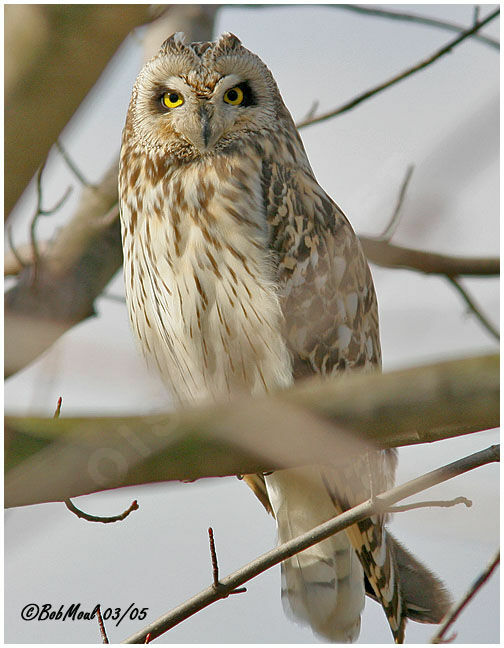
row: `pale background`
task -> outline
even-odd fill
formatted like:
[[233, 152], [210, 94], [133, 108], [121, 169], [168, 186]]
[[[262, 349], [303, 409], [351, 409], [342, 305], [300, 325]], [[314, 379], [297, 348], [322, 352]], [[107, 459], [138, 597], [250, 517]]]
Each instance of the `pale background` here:
[[[317, 179], [345, 211], [358, 233], [379, 234], [389, 220], [408, 163], [416, 165], [395, 242], [451, 255], [497, 255], [499, 251], [499, 57], [495, 50], [473, 40], [464, 44], [436, 64], [341, 117], [301, 131]], [[21, 622], [21, 607], [30, 602], [54, 604], [80, 602], [86, 610], [101, 602], [103, 607], [149, 607], [148, 622], [211, 583], [207, 527], [213, 527], [223, 576], [275, 545], [275, 525], [245, 486], [232, 477], [195, 483], [135, 488], [77, 499], [75, 503], [89, 513], [110, 515], [123, 511], [135, 497], [142, 507], [124, 522], [111, 525], [91, 524], [73, 517], [61, 503], [7, 510], [5, 528], [5, 641], [10, 642], [100, 642], [95, 622]], [[226, 7], [219, 12], [215, 32], [232, 31], [268, 64], [295, 119], [302, 119], [316, 99], [324, 112], [432, 53], [453, 38], [453, 34], [424, 26], [364, 17], [326, 6], [271, 7], [265, 8]], [[170, 403], [156, 378], [148, 375], [133, 343], [124, 304], [101, 297], [97, 303], [98, 317], [81, 324], [62, 337], [47, 354], [5, 383], [5, 401], [7, 413], [52, 415], [58, 396], [63, 396], [63, 415], [139, 413], [166, 410]], [[372, 267], [379, 301], [385, 370], [496, 350], [496, 343], [471, 315], [446, 281], [409, 272]], [[427, 492], [428, 498], [464, 495], [474, 500], [473, 508], [421, 510], [395, 516], [392, 527], [397, 536], [443, 578], [458, 599], [495, 553], [498, 545], [498, 466], [487, 466]], [[173, 643], [310, 643], [316, 641], [310, 630], [287, 620], [281, 608], [279, 567], [248, 583], [248, 592], [217, 603], [166, 634], [161, 641]], [[116, 156], [131, 89], [142, 62], [139, 37], [129, 39], [63, 135], [66, 148], [89, 179], [96, 182]], [[496, 442], [496, 431], [401, 451], [398, 483]], [[499, 641], [499, 578], [493, 578], [456, 625], [459, 643], [495, 643]], [[368, 599], [359, 640], [364, 643], [390, 643], [391, 636], [380, 607]], [[75, 181], [57, 154], [52, 156], [43, 180], [48, 207]], [[499, 321], [498, 283], [496, 279], [463, 281], [493, 322]], [[472, 5], [408, 5], [403, 8], [469, 25], [473, 16]], [[17, 242], [27, 241], [27, 227], [35, 204], [33, 191], [19, 205], [14, 234]], [[58, 216], [39, 220], [39, 239], [46, 238], [71, 212], [79, 193], [79, 188]], [[107, 623], [110, 641], [121, 641], [141, 626], [125, 620], [119, 628]], [[406, 639], [419, 644], [429, 640], [434, 628], [409, 623]], [[122, 278], [117, 275], [107, 292], [122, 296]], [[498, 25], [493, 23], [486, 33], [498, 37]], [[495, 5], [481, 5], [485, 16]]]

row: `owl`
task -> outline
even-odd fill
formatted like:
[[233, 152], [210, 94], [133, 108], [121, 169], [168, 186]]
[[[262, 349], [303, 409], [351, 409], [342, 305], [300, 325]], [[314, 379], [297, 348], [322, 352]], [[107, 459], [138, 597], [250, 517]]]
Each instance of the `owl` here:
[[[224, 34], [215, 42], [186, 43], [184, 34], [169, 37], [140, 73], [134, 86], [123, 135], [119, 179], [125, 286], [131, 325], [149, 364], [157, 368], [178, 405], [225, 400], [242, 393], [259, 394], [286, 387], [310, 375], [339, 376], [351, 370], [379, 371], [381, 358], [376, 297], [369, 268], [357, 237], [343, 213], [316, 181], [300, 137], [269, 69], [232, 34]], [[403, 642], [406, 618], [437, 624], [450, 604], [444, 586], [386, 530], [384, 516], [375, 515], [283, 562], [282, 567], [282, 598], [285, 609], [323, 638], [335, 642], [352, 642], [358, 637], [366, 593], [383, 605], [395, 642]], [[246, 482], [276, 520], [279, 542], [287, 541], [370, 497], [394, 483], [395, 453], [373, 450], [343, 466], [309, 466], [244, 477]]]

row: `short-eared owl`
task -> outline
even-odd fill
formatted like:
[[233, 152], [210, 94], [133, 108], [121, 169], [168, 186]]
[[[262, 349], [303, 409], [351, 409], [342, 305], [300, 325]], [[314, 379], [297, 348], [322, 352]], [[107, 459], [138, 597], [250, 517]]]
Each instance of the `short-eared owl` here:
[[[358, 240], [344, 214], [317, 183], [299, 135], [269, 69], [234, 36], [226, 33], [215, 42], [186, 44], [183, 33], [170, 37], [141, 71], [134, 87], [123, 136], [120, 171], [120, 195], [126, 295], [132, 326], [148, 361], [158, 369], [179, 404], [231, 397], [243, 391], [254, 394], [289, 386], [294, 380], [314, 374], [333, 376], [354, 368], [378, 370], [381, 361], [376, 298], [370, 271]], [[285, 606], [324, 638], [345, 643], [357, 639], [366, 592], [382, 604], [396, 642], [402, 642], [406, 617], [425, 622], [438, 623], [450, 602], [441, 584], [385, 530], [383, 517], [374, 516], [284, 562], [282, 595]], [[281, 543], [302, 533], [370, 496], [370, 467], [377, 476], [373, 486], [379, 491], [394, 481], [395, 454], [373, 451], [342, 470], [312, 467], [284, 470], [265, 476], [247, 476], [246, 481], [276, 519]]]

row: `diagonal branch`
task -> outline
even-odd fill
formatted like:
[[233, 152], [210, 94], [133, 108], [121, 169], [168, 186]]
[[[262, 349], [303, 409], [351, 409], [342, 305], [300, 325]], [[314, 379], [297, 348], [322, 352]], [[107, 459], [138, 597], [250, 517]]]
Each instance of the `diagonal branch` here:
[[414, 170], [414, 165], [409, 165], [406, 172], [398, 197], [395, 209], [389, 222], [381, 235], [376, 238], [383, 241], [390, 241], [396, 230], [399, 223], [408, 186]]
[[346, 528], [376, 513], [382, 512], [392, 505], [405, 498], [471, 470], [489, 463], [499, 461], [499, 446], [492, 446], [484, 450], [473, 454], [389, 490], [363, 503], [358, 505], [327, 522], [298, 537], [280, 545], [220, 581], [221, 585], [220, 592], [216, 592], [212, 585], [125, 640], [123, 643], [143, 643], [148, 633], [153, 638], [157, 637], [263, 572], [286, 559]]
[[444, 640], [444, 636], [449, 627], [453, 624], [467, 605], [479, 590], [488, 580], [500, 562], [500, 551], [497, 551], [495, 556], [486, 568], [474, 582], [459, 603], [453, 608], [431, 640], [431, 643], [442, 643], [448, 640]]
[[490, 14], [484, 19], [465, 31], [442, 48], [430, 56], [379, 85], [374, 87], [355, 97], [341, 106], [320, 115], [303, 121], [296, 125], [298, 129], [324, 121], [344, 113], [354, 108], [364, 101], [375, 95], [376, 95], [431, 65], [436, 61], [450, 52], [457, 46], [472, 36], [482, 28], [496, 18], [499, 14], [501, 10], [497, 9]]
[[467, 291], [461, 284], [457, 277], [453, 276], [446, 276], [447, 280], [452, 284], [462, 297], [470, 310], [477, 318], [487, 331], [498, 341], [500, 340], [500, 333], [476, 304]]
[[[464, 31], [466, 27], [462, 25], [418, 14], [407, 12], [366, 6], [362, 5], [344, 4], [336, 4], [331, 6], [336, 9], [342, 9], [369, 16], [421, 24], [446, 30], [459, 33]], [[482, 34], [475, 34], [473, 38], [487, 45], [498, 50], [500, 49], [500, 43], [496, 40]]]

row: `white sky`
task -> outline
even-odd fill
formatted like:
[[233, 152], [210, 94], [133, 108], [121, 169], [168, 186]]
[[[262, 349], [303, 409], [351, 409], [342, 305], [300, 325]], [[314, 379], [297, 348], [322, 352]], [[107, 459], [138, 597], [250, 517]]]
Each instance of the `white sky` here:
[[[497, 255], [499, 251], [499, 117], [498, 52], [472, 40], [431, 67], [340, 118], [303, 130], [302, 135], [318, 181], [344, 210], [359, 233], [379, 234], [390, 218], [407, 165], [416, 164], [395, 241], [412, 247], [460, 255]], [[121, 524], [96, 526], [73, 517], [60, 503], [7, 511], [5, 528], [6, 642], [99, 642], [98, 630], [93, 622], [21, 622], [20, 611], [27, 602], [80, 603], [91, 609], [98, 600], [105, 607], [149, 607], [148, 622], [208, 585], [211, 576], [206, 529], [213, 525], [223, 576], [271, 547], [275, 541], [274, 524], [245, 486], [232, 478], [194, 483], [137, 488], [78, 499], [77, 505], [93, 514], [115, 514], [137, 498], [142, 508]], [[321, 111], [334, 107], [432, 53], [453, 38], [452, 33], [418, 25], [370, 18], [328, 7], [307, 6], [270, 8], [227, 7], [219, 12], [216, 32], [232, 31], [270, 66], [293, 117], [299, 121], [317, 99]], [[148, 375], [133, 343], [124, 305], [101, 297], [97, 305], [99, 316], [72, 329], [46, 355], [5, 383], [6, 412], [52, 414], [58, 396], [63, 395], [63, 415], [139, 413], [166, 408], [167, 397], [155, 378]], [[494, 341], [477, 323], [445, 280], [372, 267], [380, 308], [384, 369], [497, 350]], [[442, 499], [464, 494], [475, 502], [471, 509], [436, 509], [395, 515], [394, 534], [442, 577], [456, 598], [461, 595], [498, 549], [498, 468], [485, 467], [432, 490]], [[312, 643], [312, 632], [285, 619], [281, 606], [279, 569], [273, 569], [248, 584], [248, 593], [219, 602], [172, 630], [163, 641], [186, 643]], [[90, 180], [97, 180], [117, 154], [130, 92], [140, 64], [140, 48], [132, 39], [67, 130], [63, 139], [69, 152]], [[496, 442], [495, 431], [437, 444], [402, 450], [398, 483]], [[458, 643], [498, 643], [499, 589], [494, 577], [457, 624]], [[463, 281], [493, 322], [499, 322], [498, 283], [496, 279]], [[391, 642], [383, 612], [369, 600], [363, 618], [360, 643]], [[408, 5], [407, 9], [469, 25], [472, 18], [472, 5]], [[54, 203], [73, 179], [55, 154], [44, 178], [48, 204]], [[24, 241], [34, 202], [33, 192], [20, 204], [14, 239]], [[58, 217], [40, 221], [39, 236], [45, 238], [72, 212], [79, 188]], [[423, 644], [433, 633], [432, 627], [409, 623], [406, 640]], [[138, 622], [107, 627], [111, 641], [120, 641], [139, 628]], [[122, 295], [122, 278], [116, 277], [108, 291]], [[496, 23], [486, 33], [498, 36]]]

